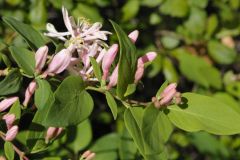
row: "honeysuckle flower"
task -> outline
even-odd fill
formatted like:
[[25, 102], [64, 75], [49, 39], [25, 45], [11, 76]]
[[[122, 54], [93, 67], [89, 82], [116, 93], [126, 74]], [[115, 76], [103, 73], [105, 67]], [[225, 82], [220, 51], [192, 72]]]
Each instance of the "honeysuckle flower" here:
[[51, 127], [49, 127], [46, 134], [45, 138], [45, 142], [48, 143], [49, 141], [50, 140], [55, 138], [60, 135], [63, 130], [63, 128]]
[[94, 158], [96, 154], [92, 152], [89, 150], [88, 150], [84, 152], [81, 157], [80, 160], [84, 160], [82, 159], [87, 160], [93, 160], [93, 158]]
[[7, 132], [5, 136], [5, 140], [8, 141], [13, 141], [11, 140], [15, 139], [16, 136], [18, 132], [18, 127], [19, 126], [15, 125], [11, 127]]
[[10, 113], [6, 114], [2, 117], [3, 121], [4, 119], [8, 129], [10, 129], [12, 127], [13, 123], [14, 122], [16, 117], [15, 114], [11, 114]]
[[46, 46], [42, 46], [44, 47], [40, 47], [37, 51], [35, 55], [35, 68], [36, 72], [40, 72], [44, 66], [47, 59], [48, 51], [48, 47]]
[[1, 112], [7, 109], [14, 103], [18, 100], [18, 97], [9, 97], [11, 98], [7, 98], [1, 101], [0, 104], [0, 112]]
[[25, 106], [27, 106], [30, 100], [36, 89], [37, 85], [36, 81], [34, 80], [31, 82], [30, 83], [27, 88], [25, 92], [25, 98], [23, 104]]
[[144, 73], [144, 65], [146, 62], [150, 62], [154, 60], [156, 58], [157, 54], [154, 52], [149, 52], [147, 53], [143, 56], [139, 58], [138, 57], [137, 68], [135, 75], [135, 79], [134, 82], [137, 83], [142, 77]]
[[107, 79], [109, 72], [111, 66], [115, 58], [118, 51], [118, 46], [117, 44], [113, 44], [104, 56], [103, 58], [102, 65], [103, 74], [102, 79], [105, 80]]
[[137, 30], [135, 30], [131, 32], [128, 36], [131, 40], [134, 44], [135, 43], [139, 35], [139, 31]]
[[67, 49], [63, 49], [55, 55], [54, 56], [49, 64], [47, 69], [46, 72], [48, 74], [58, 74], [62, 72], [67, 68], [71, 61], [71, 52]]
[[166, 105], [170, 104], [172, 100], [177, 92], [175, 88], [173, 89], [172, 89], [165, 93], [161, 100], [160, 101], [160, 105]]
[[101, 31], [102, 25], [101, 23], [97, 22], [93, 24], [90, 24], [87, 19], [82, 18], [78, 18], [77, 24], [76, 22], [75, 24], [74, 18], [70, 16], [69, 15], [67, 10], [63, 7], [62, 6], [62, 11], [65, 27], [66, 25], [67, 31], [65, 32], [58, 32], [52, 24], [48, 23], [46, 28], [48, 32], [49, 33], [45, 33], [45, 35], [50, 37], [57, 38], [66, 42], [67, 47], [69, 45], [74, 45], [76, 48], [79, 54], [80, 54], [90, 47], [88, 46], [91, 45], [95, 43], [101, 46], [107, 46], [103, 41], [107, 40], [107, 35], [112, 33], [111, 32], [105, 31]]
[[108, 89], [112, 88], [113, 87], [117, 84], [118, 76], [118, 64], [113, 71], [110, 77], [109, 78], [109, 82], [107, 88]]

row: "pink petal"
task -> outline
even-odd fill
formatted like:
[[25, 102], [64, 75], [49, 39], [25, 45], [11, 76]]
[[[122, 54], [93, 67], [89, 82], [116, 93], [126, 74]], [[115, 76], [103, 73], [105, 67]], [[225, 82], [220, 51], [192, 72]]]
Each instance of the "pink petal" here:
[[10, 113], [6, 114], [2, 117], [3, 121], [4, 119], [8, 129], [10, 129], [12, 127], [13, 123], [14, 122], [16, 117], [15, 114], [11, 114]]
[[11, 98], [7, 98], [1, 101], [0, 104], [0, 112], [1, 112], [7, 109], [8, 108], [14, 103], [18, 100], [18, 97], [9, 97]]
[[138, 64], [139, 64], [143, 63], [144, 65], [144, 63], [152, 61], [156, 58], [157, 54], [156, 52], [149, 52], [147, 53], [143, 56], [139, 58], [138, 59]]
[[117, 65], [114, 70], [112, 74], [109, 79], [109, 83], [107, 87], [109, 89], [116, 85], [117, 84], [118, 76], [118, 65]]
[[131, 40], [134, 44], [135, 43], [139, 35], [139, 31], [137, 30], [135, 30], [131, 32], [128, 36]]
[[7, 131], [5, 139], [7, 141], [13, 141], [11, 140], [15, 139], [16, 136], [18, 132], [18, 125], [17, 127], [16, 125], [12, 127]]
[[118, 51], [118, 46], [117, 44], [113, 44], [109, 49], [105, 55], [104, 55], [102, 63], [103, 76], [102, 79], [105, 80], [106, 80], [109, 73], [109, 70], [115, 58]]
[[35, 55], [36, 66], [35, 67], [36, 71], [40, 72], [44, 66], [47, 58], [48, 52], [48, 47], [46, 46], [42, 46], [44, 47], [40, 47], [37, 51]]
[[31, 82], [30, 83], [28, 87], [25, 92], [25, 98], [23, 104], [25, 106], [27, 106], [30, 100], [36, 89], [37, 85], [36, 81], [34, 80]]

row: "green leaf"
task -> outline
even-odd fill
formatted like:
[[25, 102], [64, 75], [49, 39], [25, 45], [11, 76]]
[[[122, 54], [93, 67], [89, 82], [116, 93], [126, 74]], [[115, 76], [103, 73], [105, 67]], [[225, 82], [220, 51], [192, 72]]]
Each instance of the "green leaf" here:
[[145, 152], [146, 155], [152, 155], [161, 154], [163, 151], [164, 146], [164, 142], [166, 142], [171, 134], [173, 130], [171, 123], [163, 112], [157, 109], [152, 105], [149, 105], [144, 111], [142, 124], [141, 129], [144, 140], [144, 144]]
[[188, 2], [187, 0], [165, 0], [161, 6], [160, 7], [160, 11], [164, 14], [169, 15], [175, 17], [185, 17], [187, 14], [189, 9]]
[[144, 150], [144, 142], [142, 134], [140, 128], [142, 124], [142, 120], [143, 110], [139, 107], [133, 107], [135, 108], [130, 108], [125, 110], [124, 115], [124, 120], [126, 127], [127, 128], [129, 133], [133, 139], [139, 150], [142, 155], [145, 153]]
[[188, 0], [188, 3], [192, 6], [198, 7], [201, 8], [205, 8], [208, 4], [208, 0]]
[[225, 65], [233, 63], [235, 61], [237, 54], [234, 50], [223, 45], [217, 41], [213, 40], [208, 42], [208, 50], [209, 54], [217, 63], [221, 64], [225, 64]]
[[152, 7], [156, 7], [161, 4], [163, 0], [141, 0], [141, 5], [143, 6]]
[[164, 58], [163, 61], [163, 72], [165, 77], [168, 82], [177, 82], [178, 80], [178, 75], [176, 70], [172, 63], [172, 61], [168, 58]]
[[116, 120], [118, 112], [117, 105], [117, 104], [114, 98], [110, 92], [106, 91], [105, 93], [107, 102], [109, 107], [110, 107], [112, 113], [114, 118], [114, 120]]
[[57, 89], [54, 94], [55, 98], [55, 100], [49, 111], [46, 115], [47, 117], [45, 122], [44, 125], [58, 127], [65, 127], [70, 125], [74, 125], [78, 124], [86, 119], [91, 113], [93, 109], [93, 101], [90, 95], [85, 89], [84, 81], [78, 76], [70, 76], [65, 79]]
[[36, 79], [36, 81], [38, 86], [35, 92], [34, 99], [34, 100], [36, 107], [40, 110], [44, 108], [45, 107], [50, 107], [54, 101], [54, 96], [52, 91], [51, 88], [50, 84], [45, 80], [41, 79]]
[[127, 1], [123, 7], [122, 9], [123, 15], [122, 19], [123, 21], [127, 21], [135, 17], [138, 12], [140, 4], [139, 5], [139, 0], [130, 0], [132, 1]]
[[171, 37], [172, 36], [165, 36], [161, 38], [161, 41], [164, 47], [168, 49], [172, 49], [177, 47], [178, 46], [180, 42], [179, 39]]
[[117, 159], [118, 155], [116, 151], [117, 151], [119, 143], [120, 137], [118, 134], [114, 133], [110, 133], [110, 134], [105, 135], [96, 141], [90, 149], [92, 152], [96, 153], [96, 158], [95, 156], [94, 160], [107, 160], [105, 159], [113, 160]]
[[218, 26], [218, 22], [219, 24], [218, 20], [217, 15], [213, 14], [214, 15], [209, 16], [207, 20], [206, 35], [207, 38], [210, 38], [216, 30]]
[[134, 45], [123, 30], [121, 28], [119, 25], [112, 21], [110, 21], [114, 28], [117, 34], [120, 46], [120, 54], [118, 72], [118, 76], [117, 91], [117, 95], [121, 98], [123, 98], [123, 96], [127, 89], [128, 85], [129, 84], [133, 83], [135, 74], [137, 59], [136, 52], [136, 48]]
[[14, 59], [17, 63], [18, 65], [27, 75], [32, 76], [34, 75], [35, 67], [35, 60], [34, 53], [24, 48], [17, 47], [13, 46], [12, 46], [10, 47], [9, 48], [9, 49]]
[[22, 76], [18, 69], [12, 69], [8, 74], [0, 83], [0, 96], [2, 96], [12, 94], [18, 92], [21, 86], [22, 82]]
[[44, 0], [40, 0], [36, 1], [32, 1], [31, 9], [29, 15], [29, 20], [30, 20], [32, 24], [36, 25], [41, 26], [45, 25], [47, 18], [47, 13], [48, 13], [46, 9], [48, 9], [45, 6], [46, 1]]
[[234, 82], [233, 82], [227, 85], [226, 87], [226, 91], [232, 95], [238, 98], [240, 98], [240, 82], [238, 81]]
[[126, 91], [124, 95], [124, 97], [126, 97], [134, 93], [136, 89], [137, 86], [134, 82], [133, 84], [129, 84]]
[[7, 159], [10, 160], [14, 160], [14, 154], [15, 154], [13, 146], [11, 142], [7, 142], [7, 140], [4, 144], [4, 151]]
[[191, 80], [207, 88], [210, 86], [211, 86], [218, 89], [221, 88], [222, 85], [221, 76], [220, 72], [215, 68], [206, 62], [203, 58], [193, 55], [184, 49], [178, 49], [174, 51], [173, 52], [174, 56], [176, 56], [180, 63], [180, 70], [184, 76], [185, 75], [189, 80]]
[[99, 81], [100, 82], [101, 82], [102, 76], [101, 68], [100, 67], [96, 60], [92, 57], [90, 57], [90, 59], [93, 69], [95, 75]]
[[73, 153], [78, 153], [79, 151], [84, 149], [88, 146], [92, 139], [92, 130], [91, 125], [89, 120], [88, 119], [84, 121], [76, 126], [70, 126], [67, 131], [67, 137], [68, 139], [67, 146], [73, 150], [75, 152]]
[[179, 128], [189, 132], [193, 132], [202, 130], [213, 134], [220, 135], [228, 135], [235, 134], [240, 132], [240, 126], [238, 125], [240, 122], [240, 114], [231, 107], [224, 103], [216, 99], [206, 96], [196, 94], [192, 93], [185, 93], [182, 95], [183, 99], [183, 104], [179, 106], [175, 105], [170, 106], [167, 108], [171, 111], [167, 115], [173, 124]]
[[21, 107], [22, 107], [19, 100], [17, 100], [12, 106], [9, 111], [8, 113], [10, 113], [14, 114], [17, 120], [20, 119], [21, 115]]
[[41, 34], [33, 28], [32, 27], [17, 20], [13, 18], [9, 17], [3, 17], [3, 21], [8, 24], [8, 25], [22, 36], [33, 50], [37, 50], [40, 47], [44, 45], [45, 45], [46, 42], [44, 40]]

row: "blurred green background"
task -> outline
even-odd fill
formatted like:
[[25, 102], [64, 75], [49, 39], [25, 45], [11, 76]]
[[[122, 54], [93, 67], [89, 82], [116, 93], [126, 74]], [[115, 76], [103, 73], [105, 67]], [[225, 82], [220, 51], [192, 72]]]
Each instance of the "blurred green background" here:
[[[114, 32], [108, 20], [110, 19], [116, 22], [128, 33], [136, 29], [140, 31], [140, 36], [136, 44], [139, 56], [149, 51], [156, 51], [158, 56], [151, 65], [147, 67], [142, 85], [138, 86], [136, 95], [131, 98], [143, 101], [149, 101], [155, 94], [157, 90], [165, 80], [178, 83], [178, 90], [182, 92], [186, 92], [190, 91], [215, 97], [221, 101], [235, 107], [240, 107], [240, 33], [240, 0], [124, 0], [7, 0], [0, 0], [0, 16], [11, 16], [25, 23], [30, 24], [43, 33], [47, 22], [53, 23], [58, 30], [62, 31], [66, 30], [63, 21], [60, 7], [65, 6], [74, 17], [86, 17], [92, 22], [98, 21], [103, 23], [104, 30], [108, 30]], [[115, 122], [106, 104], [103, 96], [93, 93], [97, 98], [95, 100], [95, 109], [90, 119], [91, 124], [87, 121], [79, 127], [70, 129], [68, 134], [58, 141], [55, 142], [52, 148], [47, 152], [41, 153], [43, 157], [50, 156], [72, 157], [86, 148], [90, 148], [97, 153], [97, 160], [109, 159], [135, 159], [139, 155], [131, 139], [126, 131], [121, 117]], [[188, 133], [175, 129], [167, 146], [169, 154], [169, 159], [219, 160], [226, 159], [236, 160], [240, 159], [240, 140], [239, 135], [229, 136], [214, 136], [210, 134], [202, 132], [194, 133]], [[6, 45], [13, 44], [19, 46], [27, 46], [21, 37], [8, 27], [1, 20], [0, 27], [0, 52], [6, 52], [4, 49]], [[77, 138], [72, 142], [72, 133], [79, 134], [82, 138]], [[116, 36], [112, 35], [109, 42], [116, 41]], [[122, 154], [127, 150], [127, 154]]]

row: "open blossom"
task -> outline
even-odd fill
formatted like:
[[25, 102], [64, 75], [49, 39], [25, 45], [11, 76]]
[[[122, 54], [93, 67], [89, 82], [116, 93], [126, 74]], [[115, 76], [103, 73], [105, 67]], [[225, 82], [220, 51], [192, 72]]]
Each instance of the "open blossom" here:
[[1, 112], [7, 109], [8, 108], [14, 103], [18, 100], [18, 97], [9, 97], [11, 98], [7, 98], [1, 101], [0, 104], [0, 112]]
[[5, 136], [5, 140], [8, 141], [13, 141], [11, 140], [15, 139], [16, 136], [18, 132], [18, 127], [19, 126], [15, 125], [11, 127], [7, 132]]
[[102, 25], [101, 23], [97, 22], [93, 24], [90, 24], [86, 19], [80, 18], [78, 19], [77, 23], [75, 23], [74, 18], [70, 16], [69, 16], [68, 12], [66, 8], [62, 7], [62, 11], [64, 23], [68, 31], [64, 32], [58, 32], [52, 24], [48, 23], [47, 25], [47, 29], [48, 33], [45, 33], [45, 35], [65, 41], [67, 45], [74, 45], [78, 50], [78, 52], [84, 52], [85, 49], [88, 49], [89, 45], [95, 43], [101, 46], [105, 44], [103, 41], [107, 40], [107, 35], [112, 33], [111, 32], [105, 31], [101, 31]]

